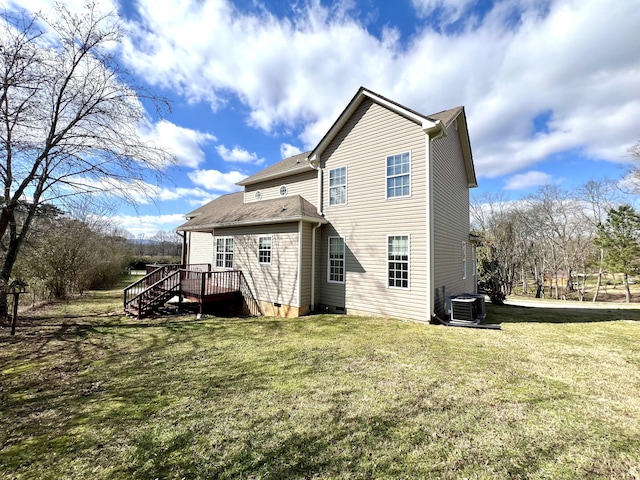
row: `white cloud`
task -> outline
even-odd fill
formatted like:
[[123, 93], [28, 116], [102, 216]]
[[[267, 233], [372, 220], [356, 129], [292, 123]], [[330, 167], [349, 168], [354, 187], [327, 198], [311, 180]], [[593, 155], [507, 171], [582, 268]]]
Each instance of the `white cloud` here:
[[549, 184], [553, 182], [553, 177], [546, 173], [533, 170], [522, 174], [518, 174], [508, 178], [504, 187], [505, 190], [524, 190]]
[[282, 160], [283, 159], [302, 153], [302, 150], [295, 146], [287, 143], [282, 143], [280, 147], [280, 152]]
[[265, 159], [263, 158], [259, 158], [255, 152], [251, 153], [239, 147], [234, 147], [230, 150], [223, 145], [218, 145], [216, 149], [218, 153], [223, 160], [227, 162], [246, 163], [251, 163], [256, 165], [260, 165], [264, 163]]
[[443, 26], [450, 25], [460, 19], [467, 9], [475, 3], [474, 0], [412, 0], [412, 3], [418, 15], [423, 18], [430, 17], [437, 13], [439, 22]]
[[[217, 109], [233, 94], [249, 108], [246, 122], [267, 132], [297, 130], [304, 148], [312, 147], [326, 131], [361, 84], [427, 114], [462, 104], [466, 105], [478, 176], [495, 177], [528, 169], [551, 155], [574, 148], [591, 157], [619, 162], [625, 160], [628, 147], [638, 139], [640, 63], [636, 48], [640, 11], [633, 2], [606, 3], [599, 0], [553, 0], [543, 3], [526, 0], [508, 0], [496, 3], [482, 19], [469, 14], [469, 1], [414, 0], [414, 7], [424, 16], [439, 9], [441, 26], [457, 20], [461, 26], [453, 33], [436, 30], [426, 21], [402, 44], [393, 25], [377, 38], [346, 9], [330, 10], [317, 1], [308, 2], [295, 19], [277, 18], [264, 8], [253, 14], [240, 13], [227, 1], [139, 0], [141, 25], [136, 24], [123, 52], [130, 66], [151, 83], [171, 88], [193, 102], [205, 101]], [[533, 118], [546, 111], [553, 112], [545, 134], [534, 135]]]
[[128, 181], [116, 178], [106, 178], [99, 180], [88, 178], [74, 178], [75, 192], [90, 192], [101, 195], [109, 195], [112, 197], [123, 199], [123, 198], [134, 199], [137, 205], [149, 205], [156, 202], [179, 200], [184, 200], [193, 205], [198, 204], [202, 204], [217, 198], [218, 195], [204, 190], [200, 188], [182, 188], [184, 187], [170, 188], [162, 187], [141, 181]]
[[232, 171], [227, 173], [223, 173], [217, 170], [197, 170], [187, 173], [188, 177], [194, 184], [199, 185], [209, 190], [228, 192], [238, 191], [240, 188], [234, 184], [248, 176], [237, 171]]
[[171, 231], [185, 222], [185, 214], [144, 215], [123, 215], [111, 216], [107, 218], [108, 221], [129, 232], [136, 237], [143, 236], [147, 237], [152, 235], [161, 230], [166, 231]]
[[[5, 8], [7, 6], [12, 9], [27, 9], [32, 12], [37, 12], [50, 13], [54, 8], [56, 3], [55, 0], [6, 0], [4, 1], [0, 1], [0, 7]], [[86, 0], [64, 0], [63, 5], [72, 12], [81, 12], [85, 10]], [[112, 0], [100, 0], [100, 10], [104, 12], [117, 11], [117, 4]]]
[[210, 133], [202, 132], [178, 126], [164, 119], [154, 124], [149, 123], [145, 125], [141, 133], [143, 138], [159, 146], [172, 153], [176, 158], [178, 165], [193, 168], [197, 168], [205, 159], [205, 154], [201, 147], [210, 142], [216, 141], [216, 137]]

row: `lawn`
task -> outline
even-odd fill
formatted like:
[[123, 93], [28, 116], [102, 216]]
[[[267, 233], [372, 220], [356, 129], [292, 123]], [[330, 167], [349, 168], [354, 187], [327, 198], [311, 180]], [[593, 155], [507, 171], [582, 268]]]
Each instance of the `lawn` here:
[[488, 306], [488, 320], [502, 324], [502, 331], [439, 327], [387, 319], [324, 315], [295, 319], [170, 317], [139, 321], [120, 317], [121, 292], [95, 292], [80, 301], [53, 306], [20, 320], [16, 337], [9, 337], [7, 327], [0, 328], [0, 476], [7, 478], [143, 478], [525, 478], [529, 479], [640, 478], [640, 310], [568, 310]]

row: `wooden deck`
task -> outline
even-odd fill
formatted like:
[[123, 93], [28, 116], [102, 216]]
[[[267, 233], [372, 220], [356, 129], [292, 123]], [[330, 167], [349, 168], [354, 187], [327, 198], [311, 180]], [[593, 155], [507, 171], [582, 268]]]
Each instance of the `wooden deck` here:
[[124, 309], [127, 313], [140, 318], [159, 308], [170, 299], [172, 295], [178, 297], [180, 302], [186, 300], [199, 303], [200, 313], [204, 313], [205, 307], [215, 304], [234, 306], [236, 300], [240, 301], [245, 300], [254, 310], [258, 311], [256, 302], [247, 286], [241, 271], [234, 270], [224, 271], [203, 270], [211, 265], [171, 265], [155, 269], [142, 279], [126, 288], [124, 292]]
[[205, 310], [205, 306], [227, 301], [232, 300], [238, 300], [242, 298], [240, 283], [240, 278], [241, 272], [237, 271], [209, 272], [202, 272], [184, 271], [181, 276], [180, 289], [183, 298], [189, 300], [199, 302], [201, 314]]
[[217, 285], [216, 283], [210, 280], [205, 281], [204, 293], [203, 295], [202, 281], [198, 279], [183, 279], [181, 282], [181, 291], [184, 298], [195, 301], [206, 303], [210, 303], [239, 296], [240, 292], [239, 288], [228, 286]]

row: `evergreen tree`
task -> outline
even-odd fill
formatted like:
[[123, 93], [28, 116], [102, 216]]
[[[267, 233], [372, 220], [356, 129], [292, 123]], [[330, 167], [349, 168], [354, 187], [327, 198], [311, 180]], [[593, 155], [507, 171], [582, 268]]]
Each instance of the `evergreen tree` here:
[[611, 209], [605, 223], [598, 224], [597, 236], [594, 243], [605, 251], [604, 264], [612, 273], [622, 273], [624, 277], [624, 283], [626, 290], [626, 300], [630, 303], [631, 297], [629, 285], [629, 275], [636, 274], [640, 269], [640, 217], [630, 205], [623, 205], [615, 209]]

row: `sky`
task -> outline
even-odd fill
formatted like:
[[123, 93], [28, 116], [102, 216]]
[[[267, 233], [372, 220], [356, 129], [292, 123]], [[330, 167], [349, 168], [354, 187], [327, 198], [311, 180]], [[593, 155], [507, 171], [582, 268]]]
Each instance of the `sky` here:
[[[628, 148], [640, 140], [640, 7], [637, 0], [502, 0], [263, 0], [100, 0], [102, 9], [118, 11], [128, 31], [116, 54], [138, 83], [171, 100], [172, 110], [161, 119], [149, 110], [150, 132], [178, 158], [160, 185], [146, 185], [156, 199], [135, 208], [122, 204], [112, 221], [138, 238], [178, 227], [188, 212], [221, 195], [241, 189], [234, 183], [288, 156], [313, 148], [361, 86], [427, 115], [460, 105], [465, 107], [479, 187], [472, 194], [494, 193], [514, 200], [532, 193], [545, 184], [573, 189], [592, 179], [623, 178], [632, 161]], [[45, 11], [51, 10], [52, 0], [0, 0], [0, 4]], [[82, 0], [65, 1], [70, 8], [80, 7]]]

